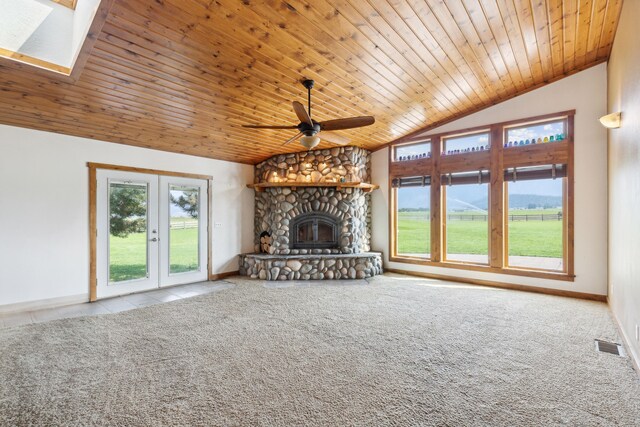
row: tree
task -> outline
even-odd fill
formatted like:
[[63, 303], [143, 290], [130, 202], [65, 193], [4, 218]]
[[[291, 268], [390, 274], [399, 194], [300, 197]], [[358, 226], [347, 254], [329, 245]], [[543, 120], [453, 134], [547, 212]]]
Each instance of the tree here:
[[198, 191], [185, 191], [183, 190], [181, 195], [177, 198], [170, 192], [170, 198], [172, 203], [178, 206], [186, 213], [192, 218], [197, 219], [199, 211]]
[[116, 186], [111, 186], [110, 199], [110, 234], [117, 237], [126, 237], [130, 234], [143, 232], [146, 230], [147, 198], [146, 189], [144, 192], [141, 187], [125, 186]]

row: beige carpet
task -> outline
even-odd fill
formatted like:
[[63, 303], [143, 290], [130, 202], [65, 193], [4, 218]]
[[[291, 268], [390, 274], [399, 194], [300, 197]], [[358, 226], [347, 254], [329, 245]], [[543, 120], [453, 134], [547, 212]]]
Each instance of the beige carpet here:
[[127, 312], [0, 329], [0, 426], [108, 425], [129, 426], [185, 425], [316, 426], [640, 426], [640, 385], [629, 359], [594, 352], [594, 338], [619, 340], [606, 304], [527, 293], [448, 284], [389, 275], [364, 282], [340, 282], [335, 285], [299, 283], [283, 288], [266, 288], [262, 282], [231, 278], [236, 287], [220, 292]]

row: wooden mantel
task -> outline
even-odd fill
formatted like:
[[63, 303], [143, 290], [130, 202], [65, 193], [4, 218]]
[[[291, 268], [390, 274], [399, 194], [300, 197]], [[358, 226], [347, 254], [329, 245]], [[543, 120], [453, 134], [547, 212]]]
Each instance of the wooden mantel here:
[[339, 190], [343, 188], [358, 188], [363, 189], [366, 194], [380, 187], [377, 185], [366, 183], [344, 182], [265, 182], [267, 183], [248, 184], [247, 187], [254, 188], [257, 192], [261, 192], [265, 190], [265, 188], [282, 187], [289, 187], [294, 190], [299, 187], [333, 187]]

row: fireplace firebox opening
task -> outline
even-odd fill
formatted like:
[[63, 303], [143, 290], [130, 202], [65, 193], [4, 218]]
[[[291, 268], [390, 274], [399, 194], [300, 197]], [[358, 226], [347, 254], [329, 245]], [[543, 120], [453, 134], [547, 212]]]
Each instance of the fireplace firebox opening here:
[[291, 229], [291, 247], [294, 249], [329, 249], [338, 248], [338, 219], [330, 215], [314, 212], [303, 214], [298, 216], [292, 220]]

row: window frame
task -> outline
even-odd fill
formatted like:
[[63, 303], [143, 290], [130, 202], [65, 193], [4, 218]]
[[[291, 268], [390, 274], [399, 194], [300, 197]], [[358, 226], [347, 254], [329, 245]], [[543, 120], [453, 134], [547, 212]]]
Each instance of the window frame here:
[[[426, 138], [421, 140], [412, 142], [395, 144], [391, 146], [390, 155], [390, 161], [394, 163], [399, 163], [408, 162], [416, 160], [429, 159], [432, 157], [432, 153], [433, 147], [432, 142], [430, 138]], [[413, 146], [423, 145], [424, 144], [428, 144], [429, 148], [427, 152], [427, 156], [416, 159], [406, 160], [401, 160], [397, 159], [396, 152], [398, 148], [408, 147]]]
[[[411, 256], [404, 254], [399, 254], [398, 249], [398, 237], [399, 233], [398, 224], [398, 208], [397, 201], [398, 203], [397, 191], [399, 187], [392, 188], [395, 196], [393, 200], [394, 202], [394, 212], [392, 216], [390, 216], [390, 220], [393, 225], [392, 229], [394, 233], [394, 238], [390, 241], [390, 245], [393, 241], [393, 253], [397, 255], [399, 258], [410, 261], [415, 261], [420, 262], [427, 261], [431, 261], [432, 252], [430, 243], [429, 248], [429, 252], [428, 256], [421, 257], [415, 256]], [[431, 220], [432, 216], [431, 211], [429, 211], [429, 225], [431, 228]], [[431, 184], [428, 184], [430, 201], [431, 199]]]
[[[491, 232], [490, 215], [488, 211], [487, 217], [487, 263], [482, 263], [478, 262], [450, 259], [448, 255], [448, 237], [447, 224], [448, 220], [447, 205], [447, 190], [448, 184], [444, 181], [441, 185], [441, 194], [442, 202], [441, 200], [442, 212], [442, 224], [441, 231], [442, 241], [441, 248], [442, 246], [441, 257], [443, 263], [462, 265], [479, 266], [489, 266], [490, 262], [490, 253], [491, 247], [490, 240]], [[490, 183], [487, 183], [487, 200], [489, 201], [491, 190]]]
[[568, 215], [566, 214], [568, 207], [568, 196], [567, 198], [569, 176], [558, 178], [562, 180], [562, 211], [563, 215], [562, 220], [562, 253], [563, 266], [562, 270], [554, 270], [541, 268], [520, 266], [516, 265], [510, 265], [509, 260], [509, 210], [508, 206], [509, 200], [509, 181], [504, 180], [504, 246], [505, 250], [504, 255], [504, 267], [509, 269], [524, 270], [536, 272], [543, 272], [561, 274], [568, 274], [568, 268], [567, 262], [568, 256]]
[[[389, 241], [390, 261], [395, 262], [473, 271], [568, 281], [574, 281], [574, 110], [560, 112], [440, 133], [402, 138], [389, 145]], [[566, 164], [566, 176], [563, 180], [563, 210], [565, 217], [563, 224], [563, 271], [535, 269], [508, 265], [508, 223], [507, 188], [503, 173], [507, 168], [553, 164]], [[490, 175], [488, 204], [489, 218], [489, 265], [447, 260], [444, 253], [445, 243], [444, 216], [446, 212], [442, 176], [449, 173], [489, 170]], [[397, 254], [397, 190], [391, 185], [395, 178], [408, 177], [428, 174], [431, 178], [431, 192], [430, 216], [431, 231], [430, 258], [416, 258]], [[506, 133], [509, 129], [558, 121], [565, 120], [565, 137], [562, 141], [505, 148]], [[441, 155], [444, 148], [444, 138], [486, 132], [489, 131], [489, 150], [470, 152], [453, 155]], [[428, 141], [431, 143], [432, 157], [405, 161], [394, 162], [396, 146]]]

